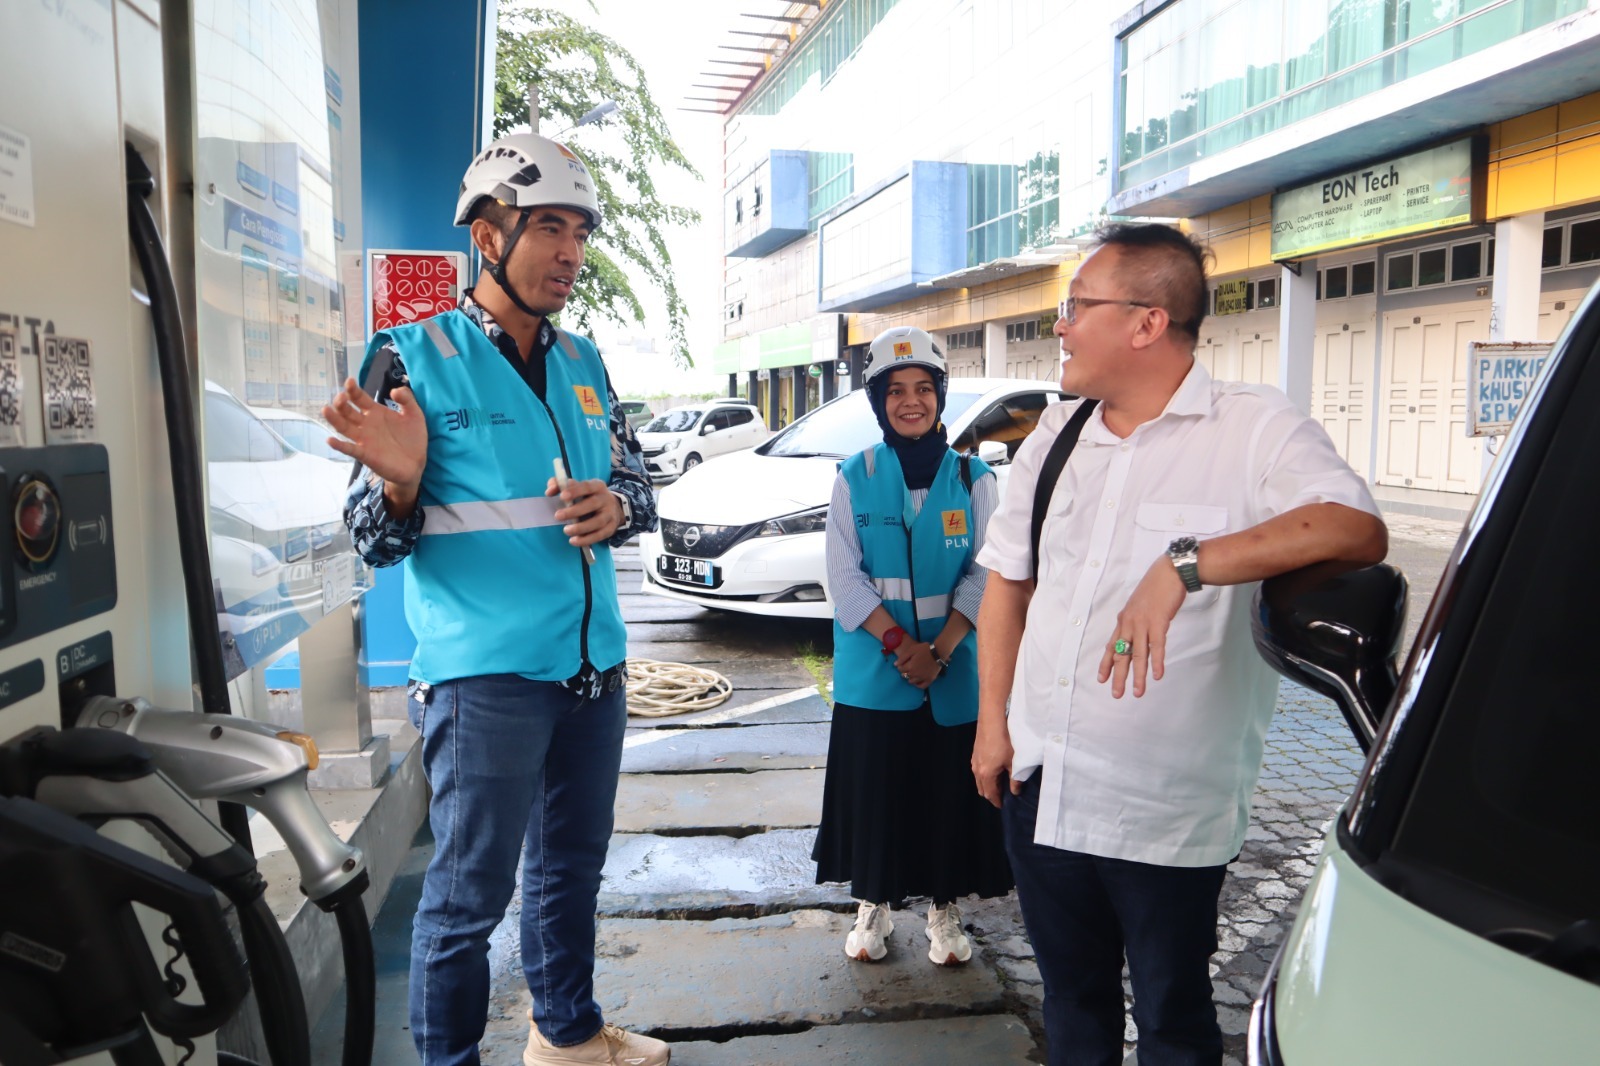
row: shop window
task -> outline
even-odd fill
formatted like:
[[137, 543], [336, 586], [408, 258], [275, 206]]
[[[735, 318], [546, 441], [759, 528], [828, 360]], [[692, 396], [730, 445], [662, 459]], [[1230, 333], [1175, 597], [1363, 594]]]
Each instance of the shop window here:
[[1455, 245], [1450, 251], [1450, 275], [1452, 281], [1462, 281], [1476, 279], [1483, 276], [1483, 245], [1477, 242]]
[[1563, 248], [1564, 226], [1557, 225], [1544, 229], [1541, 258], [1541, 267], [1546, 269], [1561, 266], [1563, 262]]
[[1571, 224], [1568, 257], [1568, 264], [1586, 263], [1600, 259], [1600, 217]]
[[1278, 307], [1277, 293], [1278, 289], [1278, 279], [1262, 279], [1256, 285], [1256, 302], [1255, 306], [1259, 309]]
[[1388, 260], [1388, 276], [1387, 291], [1403, 290], [1413, 288], [1415, 284], [1415, 255], [1409, 254], [1391, 256]]
[[1323, 299], [1338, 299], [1347, 297], [1349, 293], [1349, 269], [1345, 265], [1324, 270]]
[[1418, 287], [1443, 284], [1446, 280], [1447, 250], [1443, 248], [1435, 248], [1417, 252], [1417, 278], [1416, 283]]
[[1371, 295], [1375, 292], [1376, 284], [1376, 261], [1368, 261], [1351, 265], [1350, 295], [1355, 296]]

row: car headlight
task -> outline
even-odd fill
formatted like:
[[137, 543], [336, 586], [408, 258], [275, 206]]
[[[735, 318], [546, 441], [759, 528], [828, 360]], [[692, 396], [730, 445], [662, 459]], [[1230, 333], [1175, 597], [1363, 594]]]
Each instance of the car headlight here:
[[757, 536], [763, 537], [799, 534], [825, 531], [828, 507], [823, 507], [797, 513], [770, 520], [763, 524]]
[[678, 448], [683, 444], [683, 437], [673, 437], [666, 442], [662, 447], [662, 451], [666, 452], [674, 450]]

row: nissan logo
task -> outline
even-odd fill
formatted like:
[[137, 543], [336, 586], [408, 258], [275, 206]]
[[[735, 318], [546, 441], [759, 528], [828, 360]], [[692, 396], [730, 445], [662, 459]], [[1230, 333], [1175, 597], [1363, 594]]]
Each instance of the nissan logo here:
[[701, 540], [701, 533], [698, 526], [690, 526], [684, 532], [682, 537], [684, 545], [688, 548], [692, 548]]

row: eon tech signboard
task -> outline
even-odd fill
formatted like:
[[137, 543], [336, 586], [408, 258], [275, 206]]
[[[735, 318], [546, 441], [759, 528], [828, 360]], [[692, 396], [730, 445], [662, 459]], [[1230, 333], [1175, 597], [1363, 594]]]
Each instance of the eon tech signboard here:
[[1271, 259], [1298, 259], [1328, 251], [1429, 231], [1467, 225], [1481, 219], [1487, 140], [1479, 137], [1464, 139], [1326, 177], [1320, 181], [1274, 194], [1272, 205]]

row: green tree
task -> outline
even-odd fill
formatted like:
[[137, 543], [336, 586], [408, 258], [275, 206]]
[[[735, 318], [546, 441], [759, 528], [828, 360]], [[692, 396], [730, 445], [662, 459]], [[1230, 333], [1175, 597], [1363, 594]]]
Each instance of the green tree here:
[[663, 230], [667, 226], [697, 224], [702, 216], [695, 210], [662, 202], [653, 177], [664, 167], [676, 167], [697, 178], [701, 177], [672, 138], [662, 114], [650, 96], [643, 70], [620, 43], [555, 10], [535, 8], [502, 12], [497, 31], [496, 91], [494, 132], [497, 137], [528, 127], [527, 86], [537, 86], [542, 117], [541, 132], [547, 135], [575, 125], [580, 117], [609, 99], [619, 106], [602, 124], [613, 136], [595, 135], [593, 126], [572, 129], [560, 138], [581, 154], [590, 167], [604, 218], [591, 241], [567, 311], [581, 330], [590, 330], [597, 319], [643, 324], [644, 312], [631, 278], [640, 275], [664, 296], [671, 349], [680, 367], [692, 366], [686, 331], [687, 309], [678, 290]]

